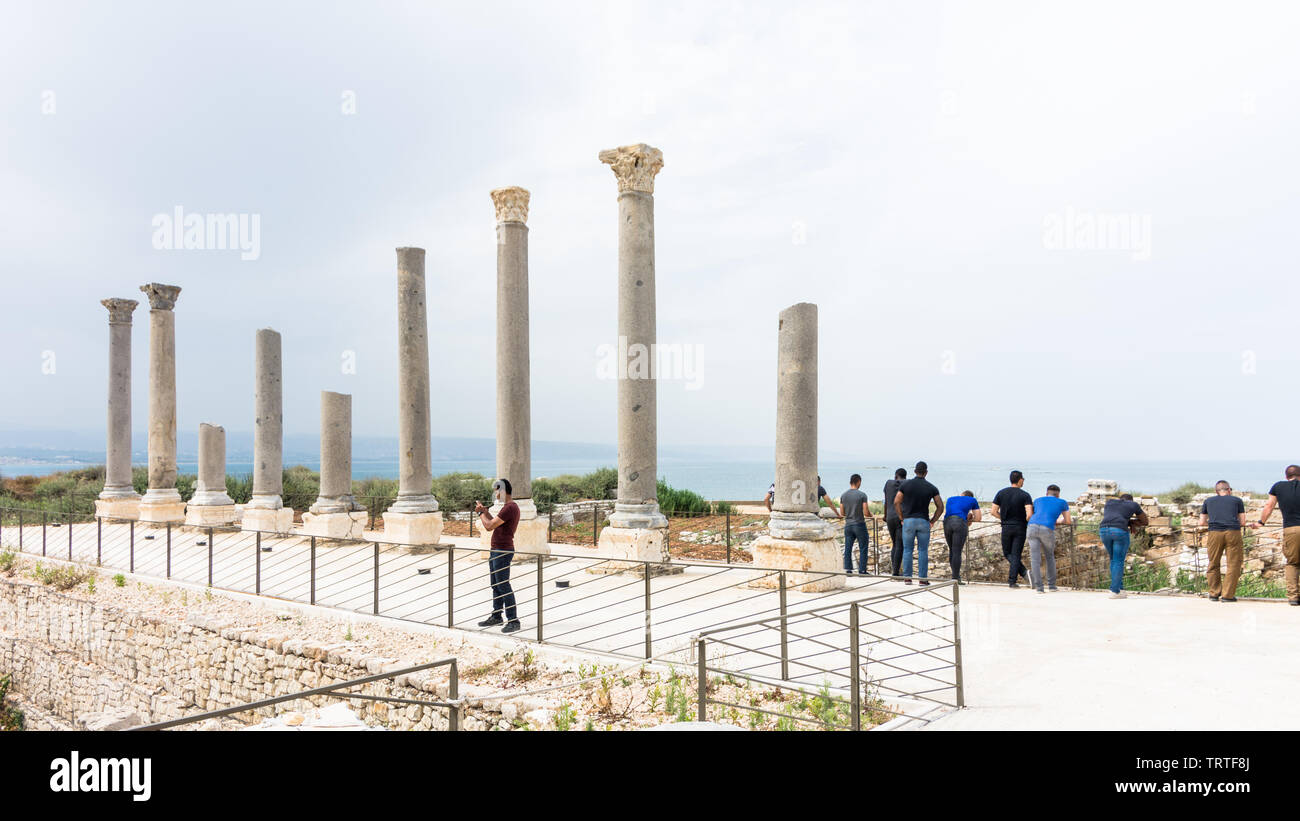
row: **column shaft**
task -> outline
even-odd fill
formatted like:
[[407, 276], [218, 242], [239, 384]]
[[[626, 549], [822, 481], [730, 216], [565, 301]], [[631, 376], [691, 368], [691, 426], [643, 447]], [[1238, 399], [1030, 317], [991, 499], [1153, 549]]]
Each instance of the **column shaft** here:
[[774, 511], [794, 513], [817, 513], [817, 436], [818, 397], [817, 362], [818, 352], [817, 305], [809, 303], [800, 303], [781, 311], [778, 329], [777, 419]]
[[283, 507], [282, 418], [282, 357], [281, 334], [271, 329], [258, 329], [255, 340], [255, 414], [253, 491], [248, 507], [259, 509], [279, 509]]
[[109, 369], [105, 483], [99, 499], [139, 499], [134, 489], [131, 462], [132, 440], [131, 417], [131, 355], [132, 313], [139, 303], [133, 299], [106, 299], [100, 303], [109, 309]]
[[416, 513], [437, 512], [438, 505], [432, 494], [430, 405], [425, 262], [425, 249], [409, 247], [397, 249], [398, 264], [399, 398], [399, 490], [397, 500], [390, 510], [399, 513]]
[[226, 491], [226, 435], [223, 427], [201, 422], [199, 429], [198, 474], [196, 491], [189, 504], [202, 506], [213, 505], [232, 505], [233, 501]]
[[351, 395], [321, 391], [321, 421], [320, 490], [318, 498], [310, 510], [313, 514], [347, 512], [357, 508], [352, 492], [351, 423]]
[[[518, 188], [493, 191], [494, 199], [504, 199], [508, 192], [524, 199], [524, 214], [506, 212], [498, 201], [497, 248], [497, 315], [496, 338], [497, 369], [496, 460], [498, 475], [511, 481], [515, 501], [531, 499], [531, 452], [528, 249], [528, 227], [524, 222], [528, 192]], [[514, 221], [502, 217], [520, 217]]]

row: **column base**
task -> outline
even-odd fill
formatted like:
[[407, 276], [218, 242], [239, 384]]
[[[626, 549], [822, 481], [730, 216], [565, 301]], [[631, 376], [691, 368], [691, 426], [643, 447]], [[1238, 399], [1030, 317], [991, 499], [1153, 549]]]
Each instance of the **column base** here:
[[138, 521], [150, 523], [183, 523], [185, 519], [185, 504], [180, 498], [178, 491], [173, 489], [150, 489], [140, 501], [138, 511]]
[[362, 510], [358, 512], [304, 513], [302, 517], [302, 524], [297, 531], [300, 535], [323, 537], [342, 540], [361, 540], [368, 520], [368, 514]]
[[[809, 540], [777, 538], [766, 534], [754, 542], [750, 549], [755, 567], [771, 570], [796, 571], [786, 573], [786, 589], [807, 593], [829, 591], [844, 588], [846, 578], [842, 573], [842, 549], [833, 538]], [[754, 588], [779, 588], [780, 580], [778, 574], [756, 570], [755, 574], [762, 574], [747, 585]]]
[[129, 519], [133, 520], [138, 518], [141, 500], [138, 496], [134, 498], [123, 498], [97, 499], [95, 503], [96, 517], [108, 519]]
[[192, 502], [186, 506], [185, 525], [201, 527], [216, 526], [227, 526], [240, 520], [234, 504], [221, 505], [196, 504]]
[[383, 516], [384, 525], [383, 534], [383, 541], [402, 545], [415, 546], [438, 545], [443, 528], [443, 520], [441, 512], [404, 513], [395, 512], [391, 507]]
[[598, 558], [610, 560], [588, 568], [586, 572], [597, 575], [630, 572], [642, 573], [647, 571], [652, 575], [665, 575], [683, 572], [683, 568], [670, 565], [667, 549], [666, 530], [658, 528], [629, 528], [608, 526], [599, 533], [597, 553]]
[[241, 528], [246, 531], [256, 531], [286, 534], [293, 529], [293, 509], [285, 507], [276, 509], [256, 508], [244, 506], [240, 523]]

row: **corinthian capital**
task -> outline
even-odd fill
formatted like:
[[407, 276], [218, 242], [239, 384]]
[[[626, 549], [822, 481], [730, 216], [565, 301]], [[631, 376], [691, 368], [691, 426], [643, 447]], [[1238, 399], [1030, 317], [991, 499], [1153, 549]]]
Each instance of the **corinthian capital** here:
[[493, 190], [489, 193], [494, 203], [497, 222], [513, 222], [526, 223], [527, 219], [530, 196], [530, 192], [522, 187], [512, 186]]
[[176, 300], [181, 290], [179, 286], [151, 283], [140, 286], [140, 290], [148, 296], [152, 310], [173, 310]]
[[117, 298], [101, 299], [101, 304], [109, 310], [109, 324], [132, 324], [132, 314], [138, 304], [136, 300]]
[[664, 165], [662, 151], [642, 143], [599, 152], [599, 161], [611, 165], [617, 179], [620, 193], [634, 191], [653, 194], [654, 188], [654, 178]]

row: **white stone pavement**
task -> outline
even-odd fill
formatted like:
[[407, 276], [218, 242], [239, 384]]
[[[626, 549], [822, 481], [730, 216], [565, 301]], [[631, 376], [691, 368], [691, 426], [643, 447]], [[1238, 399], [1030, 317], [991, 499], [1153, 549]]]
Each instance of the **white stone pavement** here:
[[[986, 584], [960, 587], [966, 709], [939, 717], [928, 729], [1300, 729], [1300, 706], [1291, 695], [1300, 672], [1300, 609], [1276, 602], [1213, 603], [1194, 597], [1142, 595], [1111, 601], [1104, 592], [1076, 591], [1042, 594]], [[543, 564], [545, 641], [574, 649], [639, 657], [645, 652], [644, 578], [587, 573], [595, 558], [558, 558]], [[913, 596], [863, 609], [864, 632], [892, 637], [894, 643], [872, 649], [880, 658], [866, 660], [868, 676], [909, 693], [939, 686], [928, 678], [898, 673], [942, 667], [952, 650], [943, 648], [945, 609], [939, 595], [872, 577], [851, 579], [847, 588], [831, 594], [788, 593], [789, 613], [905, 590]], [[745, 587], [755, 570], [721, 566], [688, 568], [683, 574], [652, 577], [652, 650], [656, 658], [689, 661], [689, 641], [698, 631], [777, 615], [779, 593]], [[379, 553], [380, 615], [446, 625], [447, 551], [418, 555], [385, 546]], [[317, 604], [370, 613], [373, 607], [374, 547], [369, 542], [324, 546], [317, 548]], [[829, 679], [823, 671], [846, 671], [843, 607], [823, 619], [791, 620], [791, 676], [815, 685]], [[306, 602], [310, 596], [308, 539], [263, 537], [262, 594]], [[473, 539], [443, 537], [464, 550], [456, 552], [455, 626], [471, 630], [490, 608], [486, 566]], [[213, 574], [215, 587], [253, 592], [257, 557], [252, 533], [215, 531]], [[710, 665], [774, 676], [775, 630], [735, 630], [744, 649], [710, 657]], [[205, 531], [172, 526], [172, 577], [203, 584], [209, 570]], [[165, 576], [165, 529], [135, 525], [135, 573]], [[511, 572], [524, 628], [519, 638], [536, 638], [536, 565], [516, 563]], [[129, 564], [127, 524], [103, 524], [104, 577]], [[72, 554], [77, 561], [95, 561], [96, 529], [94, 522], [74, 525]], [[45, 549], [52, 558], [67, 558], [67, 530], [49, 527]], [[29, 524], [23, 529], [24, 552], [40, 555], [41, 528]], [[6, 548], [18, 545], [17, 527], [6, 526], [0, 536]], [[580, 547], [552, 545], [554, 553], [587, 554]], [[885, 615], [904, 615], [905, 623], [882, 620]], [[950, 668], [931, 675], [950, 682]], [[841, 690], [845, 679], [831, 675], [831, 684]], [[951, 701], [951, 690], [933, 695]]]

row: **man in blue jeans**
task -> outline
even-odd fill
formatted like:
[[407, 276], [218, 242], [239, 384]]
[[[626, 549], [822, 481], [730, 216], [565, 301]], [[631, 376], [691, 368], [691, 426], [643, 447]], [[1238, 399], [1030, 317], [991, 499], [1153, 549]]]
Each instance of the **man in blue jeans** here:
[[491, 533], [489, 559], [490, 582], [492, 593], [492, 614], [485, 620], [478, 623], [479, 627], [491, 627], [505, 623], [502, 633], [515, 633], [522, 627], [518, 618], [515, 596], [509, 579], [511, 564], [514, 558], [514, 537], [520, 517], [520, 509], [512, 498], [512, 485], [504, 476], [493, 483], [494, 497], [502, 506], [495, 516], [481, 502], [475, 501], [475, 510], [483, 527]]
[[855, 540], [859, 547], [858, 569], [859, 575], [867, 575], [867, 556], [869, 545], [869, 536], [865, 520], [874, 518], [869, 510], [867, 495], [860, 490], [861, 476], [855, 473], [850, 477], [850, 489], [841, 495], [840, 506], [845, 519], [843, 560], [845, 573], [851, 574], [853, 570], [852, 554]]
[[[928, 550], [931, 528], [942, 516], [944, 504], [938, 488], [926, 480], [928, 466], [923, 460], [915, 465], [913, 478], [903, 483], [893, 501], [897, 513], [902, 521], [903, 549], [902, 573], [905, 584], [911, 584], [913, 550], [918, 550], [920, 585], [928, 585]], [[936, 508], [933, 516], [929, 516], [929, 507], [932, 500]]]
[[1141, 508], [1133, 499], [1132, 494], [1123, 494], [1120, 498], [1107, 500], [1103, 510], [1103, 516], [1099, 529], [1099, 535], [1110, 559], [1111, 591], [1111, 599], [1127, 598], [1123, 588], [1123, 581], [1126, 557], [1130, 544], [1130, 529], [1133, 523], [1139, 526], [1146, 526], [1149, 520]]

